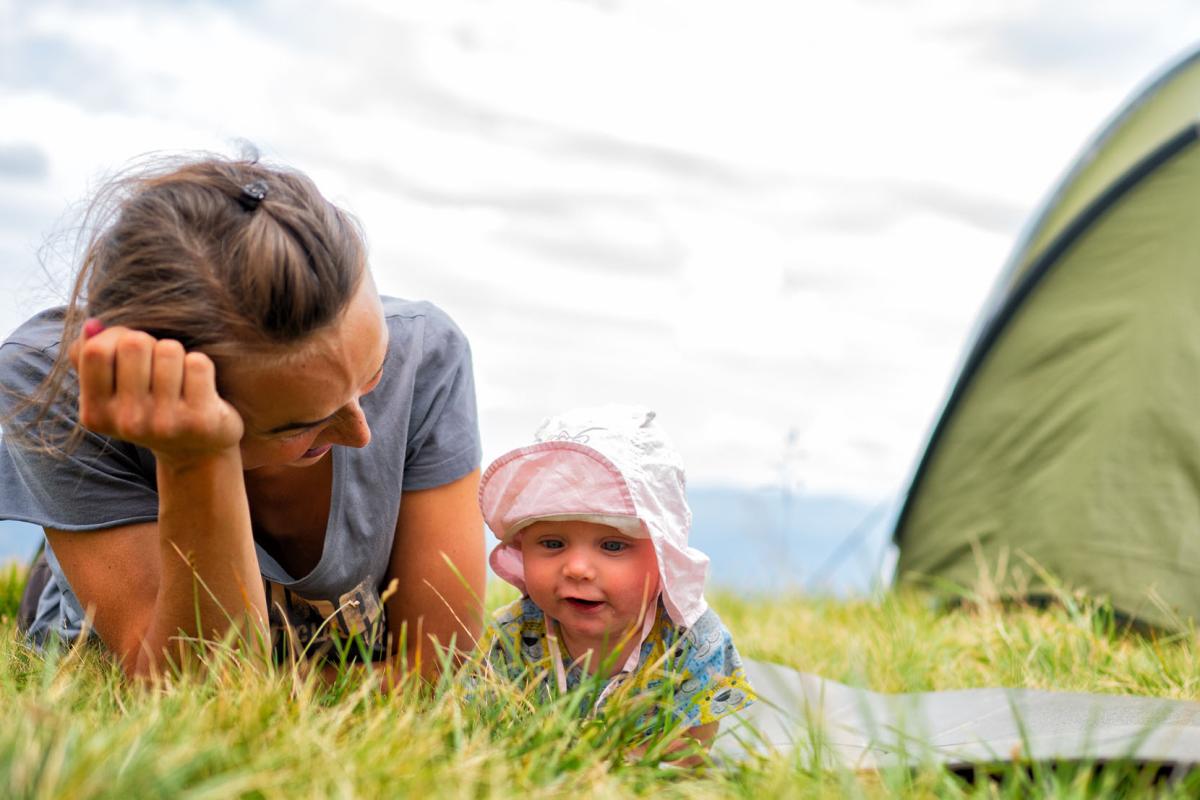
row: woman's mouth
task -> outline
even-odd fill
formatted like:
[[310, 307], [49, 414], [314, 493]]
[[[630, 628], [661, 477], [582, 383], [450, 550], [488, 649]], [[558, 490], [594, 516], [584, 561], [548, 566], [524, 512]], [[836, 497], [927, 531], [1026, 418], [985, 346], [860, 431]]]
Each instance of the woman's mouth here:
[[326, 444], [319, 447], [309, 449], [302, 454], [300, 458], [302, 460], [312, 459], [323, 455], [331, 449], [332, 445], [330, 444]]

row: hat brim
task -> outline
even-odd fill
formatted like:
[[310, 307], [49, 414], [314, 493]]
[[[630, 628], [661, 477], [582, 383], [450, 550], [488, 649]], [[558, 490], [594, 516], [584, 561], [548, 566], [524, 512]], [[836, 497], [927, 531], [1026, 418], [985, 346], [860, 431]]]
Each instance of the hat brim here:
[[606, 457], [591, 447], [573, 442], [554, 441], [540, 443], [510, 451], [493, 462], [481, 477], [479, 493], [480, 508], [489, 527], [501, 542], [507, 542], [523, 528], [540, 520], [584, 520], [606, 524], [635, 536], [646, 535], [628, 486], [620, 470]]
[[532, 516], [512, 523], [508, 526], [502, 541], [512, 542], [516, 535], [535, 523], [544, 522], [581, 521], [610, 527], [631, 538], [649, 538], [649, 533], [641, 519], [633, 515], [594, 514], [586, 513], [558, 513]]

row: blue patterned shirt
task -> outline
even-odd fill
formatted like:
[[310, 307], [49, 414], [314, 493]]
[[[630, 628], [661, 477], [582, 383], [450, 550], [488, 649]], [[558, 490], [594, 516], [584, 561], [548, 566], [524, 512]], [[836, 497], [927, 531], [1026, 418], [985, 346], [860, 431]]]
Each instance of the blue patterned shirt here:
[[[744, 673], [742, 662], [729, 633], [713, 610], [707, 610], [690, 629], [680, 628], [670, 620], [660, 600], [653, 625], [642, 645], [637, 665], [632, 671], [617, 673], [604, 684], [597, 699], [582, 711], [589, 714], [600, 711], [618, 688], [627, 687], [636, 692], [664, 692], [663, 680], [671, 679], [670, 691], [662, 694], [672, 699], [671, 717], [691, 728], [711, 722], [748, 706], [755, 699]], [[555, 672], [545, 616], [529, 597], [525, 597], [497, 611], [480, 645], [492, 669], [509, 680], [538, 680], [547, 698], [556, 690]], [[579, 664], [566, 669], [566, 689], [578, 688], [585, 675]]]

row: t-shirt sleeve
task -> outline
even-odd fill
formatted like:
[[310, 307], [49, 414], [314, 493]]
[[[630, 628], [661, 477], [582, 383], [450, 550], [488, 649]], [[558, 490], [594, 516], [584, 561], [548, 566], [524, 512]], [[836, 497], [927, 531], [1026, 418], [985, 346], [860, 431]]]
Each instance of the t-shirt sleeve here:
[[415, 383], [404, 472], [403, 490], [418, 490], [447, 484], [478, 468], [481, 458], [481, 450], [470, 347], [465, 336], [445, 313], [433, 306], [427, 306], [420, 345], [421, 361]]
[[31, 420], [35, 412], [23, 404], [34, 393], [54, 363], [53, 351], [10, 341], [0, 347], [0, 407], [6, 419], [16, 411], [0, 446], [0, 518], [21, 521], [64, 530], [92, 530], [156, 520], [158, 507], [152, 457], [132, 445], [103, 437], [85, 430], [75, 444], [65, 441], [75, 426], [74, 398], [68, 394], [51, 407], [44, 423], [26, 436], [16, 436], [16, 426]]
[[733, 643], [731, 635], [714, 612], [710, 608], [683, 637], [682, 664], [675, 665], [681, 678], [674, 695], [676, 717], [691, 727], [707, 724], [746, 707], [754, 701], [754, 694], [746, 678], [740, 655]]

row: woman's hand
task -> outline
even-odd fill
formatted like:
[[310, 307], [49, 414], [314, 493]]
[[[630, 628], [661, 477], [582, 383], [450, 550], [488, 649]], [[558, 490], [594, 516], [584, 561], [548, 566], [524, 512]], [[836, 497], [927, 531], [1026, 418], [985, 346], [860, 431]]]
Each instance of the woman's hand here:
[[70, 347], [69, 356], [79, 376], [79, 420], [87, 429], [150, 449], [159, 461], [178, 466], [224, 452], [238, 445], [245, 429], [239, 413], [216, 392], [214, 363], [204, 354], [186, 351], [177, 340], [156, 339], [147, 333], [120, 326], [105, 329], [98, 320], [88, 319], [81, 335]]

